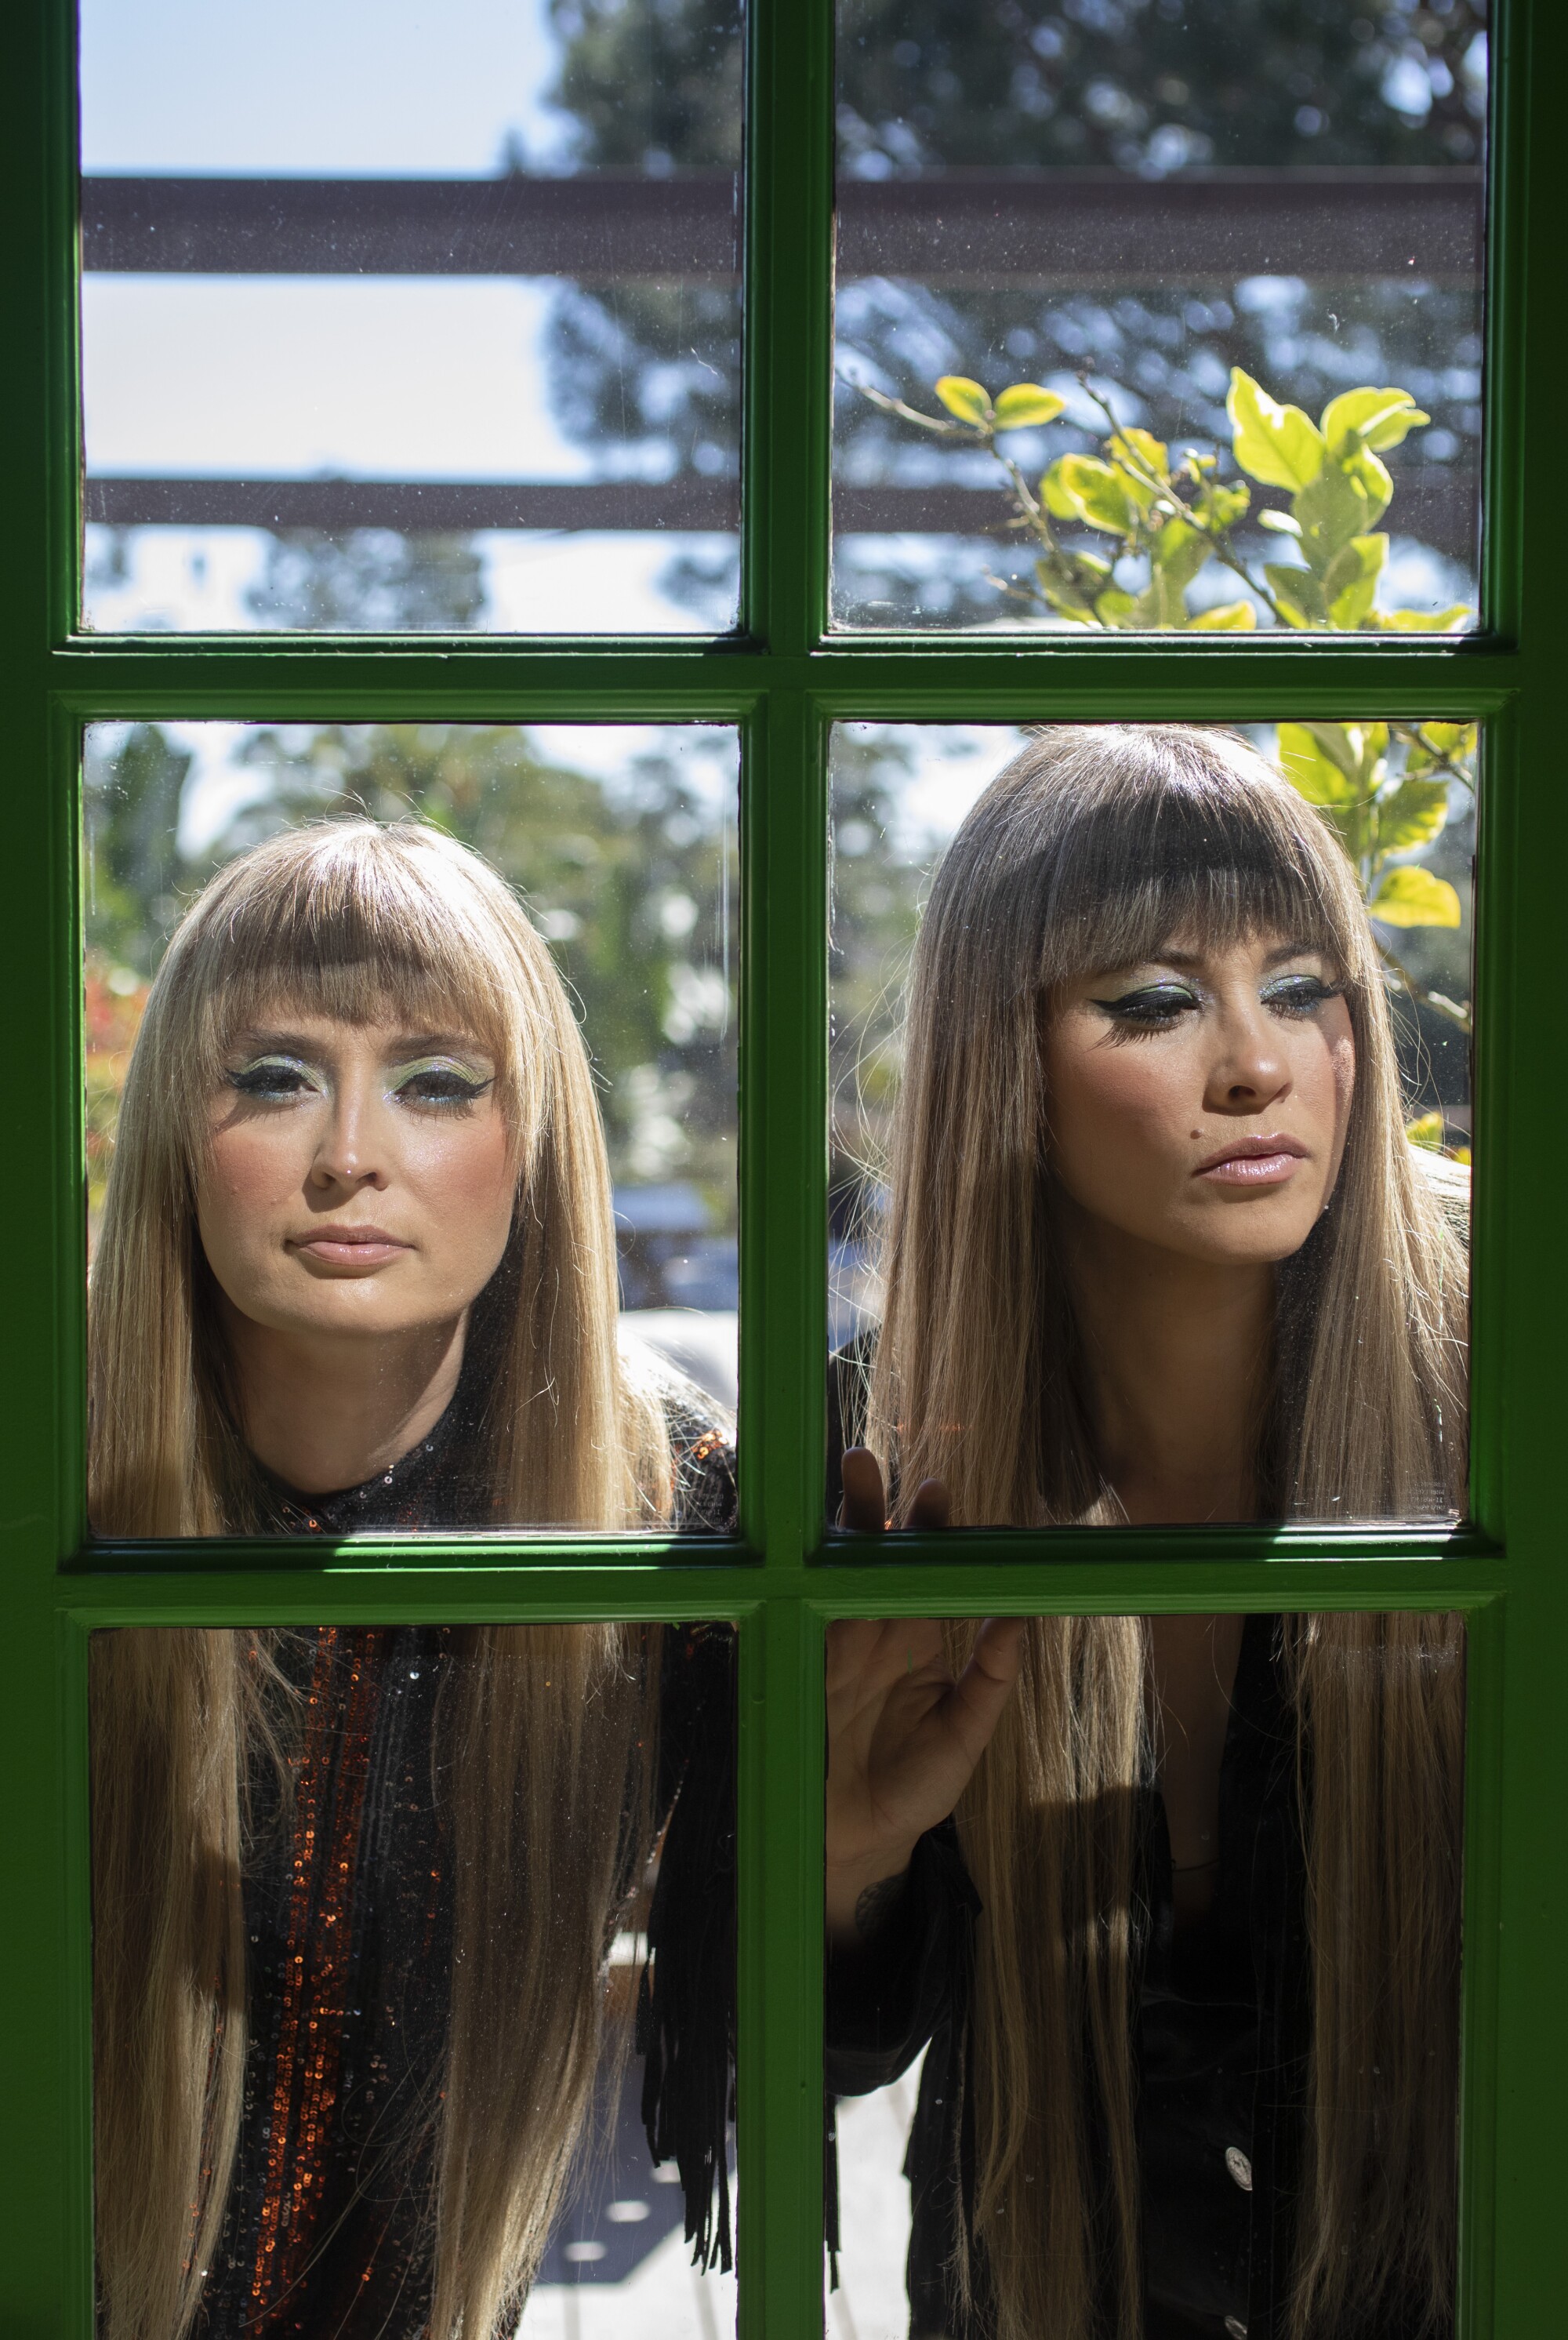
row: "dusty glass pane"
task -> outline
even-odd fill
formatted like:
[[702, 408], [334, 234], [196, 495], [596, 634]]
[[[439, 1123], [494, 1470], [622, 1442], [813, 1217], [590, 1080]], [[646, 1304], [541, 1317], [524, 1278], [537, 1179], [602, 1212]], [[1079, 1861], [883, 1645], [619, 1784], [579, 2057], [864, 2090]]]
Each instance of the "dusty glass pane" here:
[[1470, 942], [1477, 739], [1472, 725], [1321, 723], [1219, 727], [841, 725], [833, 743], [830, 1515], [837, 1512], [843, 1446], [869, 1442], [883, 1482], [860, 1499], [909, 1524], [929, 1477], [962, 1522], [998, 1525], [1457, 1517], [1464, 1509], [1470, 1135]]
[[116, 725], [88, 729], [84, 848], [94, 1525], [105, 1534], [257, 1531], [331, 1534], [522, 1525], [723, 1529], [732, 1524], [736, 1304], [735, 884], [737, 739], [725, 727]]
[[94, 630], [372, 630], [627, 633], [722, 630], [735, 622], [737, 586], [741, 17], [737, 0], [678, 12], [589, 0], [459, 0], [437, 12], [410, 0], [288, 0], [210, 9], [196, 0], [82, 0], [83, 340], [87, 521], [83, 619]]
[[857, 1727], [829, 1740], [828, 1833], [856, 1858], [828, 1870], [827, 2084], [835, 2102], [838, 2249], [825, 2306], [828, 2340], [1130, 2329], [1161, 2340], [1286, 2332], [1297, 2307], [1309, 2332], [1441, 2332], [1453, 2329], [1466, 1631], [1459, 1616], [1397, 1614], [849, 1621], [828, 1631], [828, 1719], [853, 1710]]
[[[1333, 0], [1304, 11], [1295, 0], [838, 0], [839, 213], [833, 614], [843, 626], [1296, 627], [1448, 631], [1474, 623], [1478, 568], [1487, 12], [1484, 0]], [[1400, 421], [1386, 401], [1334, 402], [1392, 387], [1410, 393]], [[1022, 384], [1045, 392], [998, 409], [987, 402]], [[1275, 407], [1297, 410], [1281, 439]]]
[[[735, 2324], [733, 2151], [725, 2116], [735, 2008], [734, 1631], [728, 1626], [567, 1625], [100, 1631], [92, 1645], [97, 2238], [101, 2328], [110, 2335], [155, 2331], [321, 2333], [369, 2340], [394, 2332], [521, 2332], [532, 2340], [636, 2330], [705, 2340]], [[687, 2221], [711, 2271], [694, 2272]]]

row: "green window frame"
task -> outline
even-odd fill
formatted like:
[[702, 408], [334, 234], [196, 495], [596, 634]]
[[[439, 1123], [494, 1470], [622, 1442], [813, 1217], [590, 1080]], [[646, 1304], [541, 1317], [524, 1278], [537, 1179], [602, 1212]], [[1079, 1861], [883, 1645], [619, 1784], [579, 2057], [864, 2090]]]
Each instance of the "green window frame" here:
[[[83, 638], [75, 621], [81, 482], [77, 421], [74, 12], [70, 0], [18, 0], [5, 17], [3, 461], [6, 553], [0, 575], [6, 914], [0, 925], [13, 1100], [0, 1165], [5, 1264], [0, 1831], [5, 1855], [0, 2330], [21, 2340], [86, 2340], [93, 2328], [85, 1671], [88, 1631], [113, 1624], [732, 1617], [741, 1621], [740, 2045], [741, 2334], [804, 2340], [822, 2330], [821, 2043], [822, 1629], [832, 1616], [1019, 1610], [1462, 1609], [1471, 1630], [1459, 2331], [1464, 2340], [1533, 2340], [1559, 2326], [1568, 2284], [1561, 2107], [1568, 2084], [1568, 1859], [1561, 1654], [1568, 1643], [1559, 1367], [1568, 1309], [1559, 1014], [1568, 826], [1559, 708], [1568, 587], [1554, 495], [1562, 427], [1552, 392], [1568, 370], [1560, 286], [1568, 209], [1559, 150], [1568, 84], [1568, 12], [1543, 0], [1502, 0], [1494, 36], [1484, 633], [1445, 640], [833, 638], [826, 630], [833, 189], [833, 0], [751, 0], [742, 630], [731, 640]], [[274, 1545], [89, 1546], [84, 1513], [84, 1165], [78, 848], [81, 727], [93, 719], [724, 719], [743, 731], [741, 1522], [735, 1538], [696, 1553], [672, 1542], [360, 1544], [321, 1561]], [[833, 719], [1019, 719], [1104, 718], [1481, 717], [1486, 725], [1479, 914], [1473, 1521], [1454, 1533], [1266, 1529], [912, 1537], [871, 1565], [822, 1532], [826, 1149], [826, 751]]]

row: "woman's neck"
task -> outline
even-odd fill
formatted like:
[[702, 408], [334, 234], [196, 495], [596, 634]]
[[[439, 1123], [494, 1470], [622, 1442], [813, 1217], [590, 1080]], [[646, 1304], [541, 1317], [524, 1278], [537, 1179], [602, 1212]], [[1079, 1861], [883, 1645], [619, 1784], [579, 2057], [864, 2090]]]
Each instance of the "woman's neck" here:
[[443, 1324], [371, 1341], [330, 1341], [273, 1330], [242, 1315], [226, 1299], [220, 1299], [222, 1320], [234, 1367], [246, 1444], [264, 1467], [301, 1493], [320, 1494], [354, 1486], [388, 1470], [433, 1430], [456, 1391], [463, 1357], [468, 1314]]
[[1069, 1280], [1082, 1340], [1089, 1400], [1102, 1467], [1129, 1522], [1149, 1524], [1240, 1520], [1254, 1516], [1257, 1501], [1255, 1458], [1271, 1357], [1276, 1303], [1274, 1269], [1267, 1264], [1229, 1264], [1196, 1261], [1146, 1244], [1069, 1206], [1063, 1229]]

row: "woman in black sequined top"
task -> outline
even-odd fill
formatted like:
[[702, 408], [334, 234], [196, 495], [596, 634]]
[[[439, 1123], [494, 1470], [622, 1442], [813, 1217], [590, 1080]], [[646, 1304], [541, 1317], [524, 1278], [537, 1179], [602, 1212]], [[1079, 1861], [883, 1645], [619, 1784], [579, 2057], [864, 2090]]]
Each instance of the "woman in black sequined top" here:
[[[513, 2319], [537, 2266], [587, 2115], [605, 2033], [606, 1961], [615, 1931], [665, 1829], [641, 2021], [653, 2132], [680, 2161], [693, 2238], [728, 2257], [724, 2161], [733, 1909], [731, 1638], [725, 1629], [466, 1625], [102, 1634], [93, 1658], [97, 2240], [103, 2340], [309, 2334], [312, 2340], [480, 2340]], [[727, 1426], [685, 1383], [620, 1354], [607, 1170], [586, 1050], [551, 959], [508, 889], [479, 859], [432, 831], [352, 820], [279, 836], [225, 868], [184, 917], [154, 983], [129, 1073], [91, 1295], [90, 1517], [103, 1536], [475, 1532], [517, 1527], [728, 1529], [735, 1502]]]

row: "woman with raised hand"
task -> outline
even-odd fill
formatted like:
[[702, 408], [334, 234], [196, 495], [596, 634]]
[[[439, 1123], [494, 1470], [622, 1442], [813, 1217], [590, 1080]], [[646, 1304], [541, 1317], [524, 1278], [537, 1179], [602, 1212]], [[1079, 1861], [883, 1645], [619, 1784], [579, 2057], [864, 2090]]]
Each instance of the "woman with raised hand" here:
[[[1444, 2335], [1453, 2325], [1464, 1678], [1462, 1627], [1454, 1616], [1038, 1617], [1024, 1626], [849, 1628], [830, 1651], [829, 1705], [853, 1722], [830, 1756], [828, 1903], [837, 1963], [861, 1994], [864, 2053], [834, 2060], [841, 2090], [890, 2077], [931, 2035], [912, 2142], [912, 2332], [957, 2340], [1355, 2340]], [[876, 1338], [836, 1363], [843, 1525], [1018, 1526], [1451, 1521], [1465, 1504], [1466, 1305], [1464, 1174], [1409, 1145], [1383, 976], [1352, 871], [1321, 818], [1242, 740], [1212, 729], [1130, 725], [1045, 729], [990, 787], [962, 827], [938, 873], [914, 957]], [[931, 1758], [926, 1711], [949, 1711], [977, 1665], [994, 1684], [958, 1759], [951, 1731]]]
[[[92, 1663], [99, 2303], [104, 2340], [302, 2334], [481, 2339], [516, 2322], [586, 2122], [605, 2034], [606, 1957], [672, 1802], [643, 2021], [655, 2132], [680, 2158], [692, 2236], [729, 2256], [724, 2157], [733, 1878], [731, 1637], [725, 1629], [473, 1625], [118, 1632], [97, 1636]], [[678, 1378], [622, 1357], [607, 1168], [586, 1048], [549, 955], [507, 886], [479, 858], [429, 828], [348, 820], [280, 835], [226, 867], [185, 914], [157, 975], [130, 1068], [90, 1294], [90, 1520], [102, 1537], [729, 1526], [735, 1492], [727, 1426]], [[705, 1895], [695, 1930], [666, 1883], [681, 1876]]]

